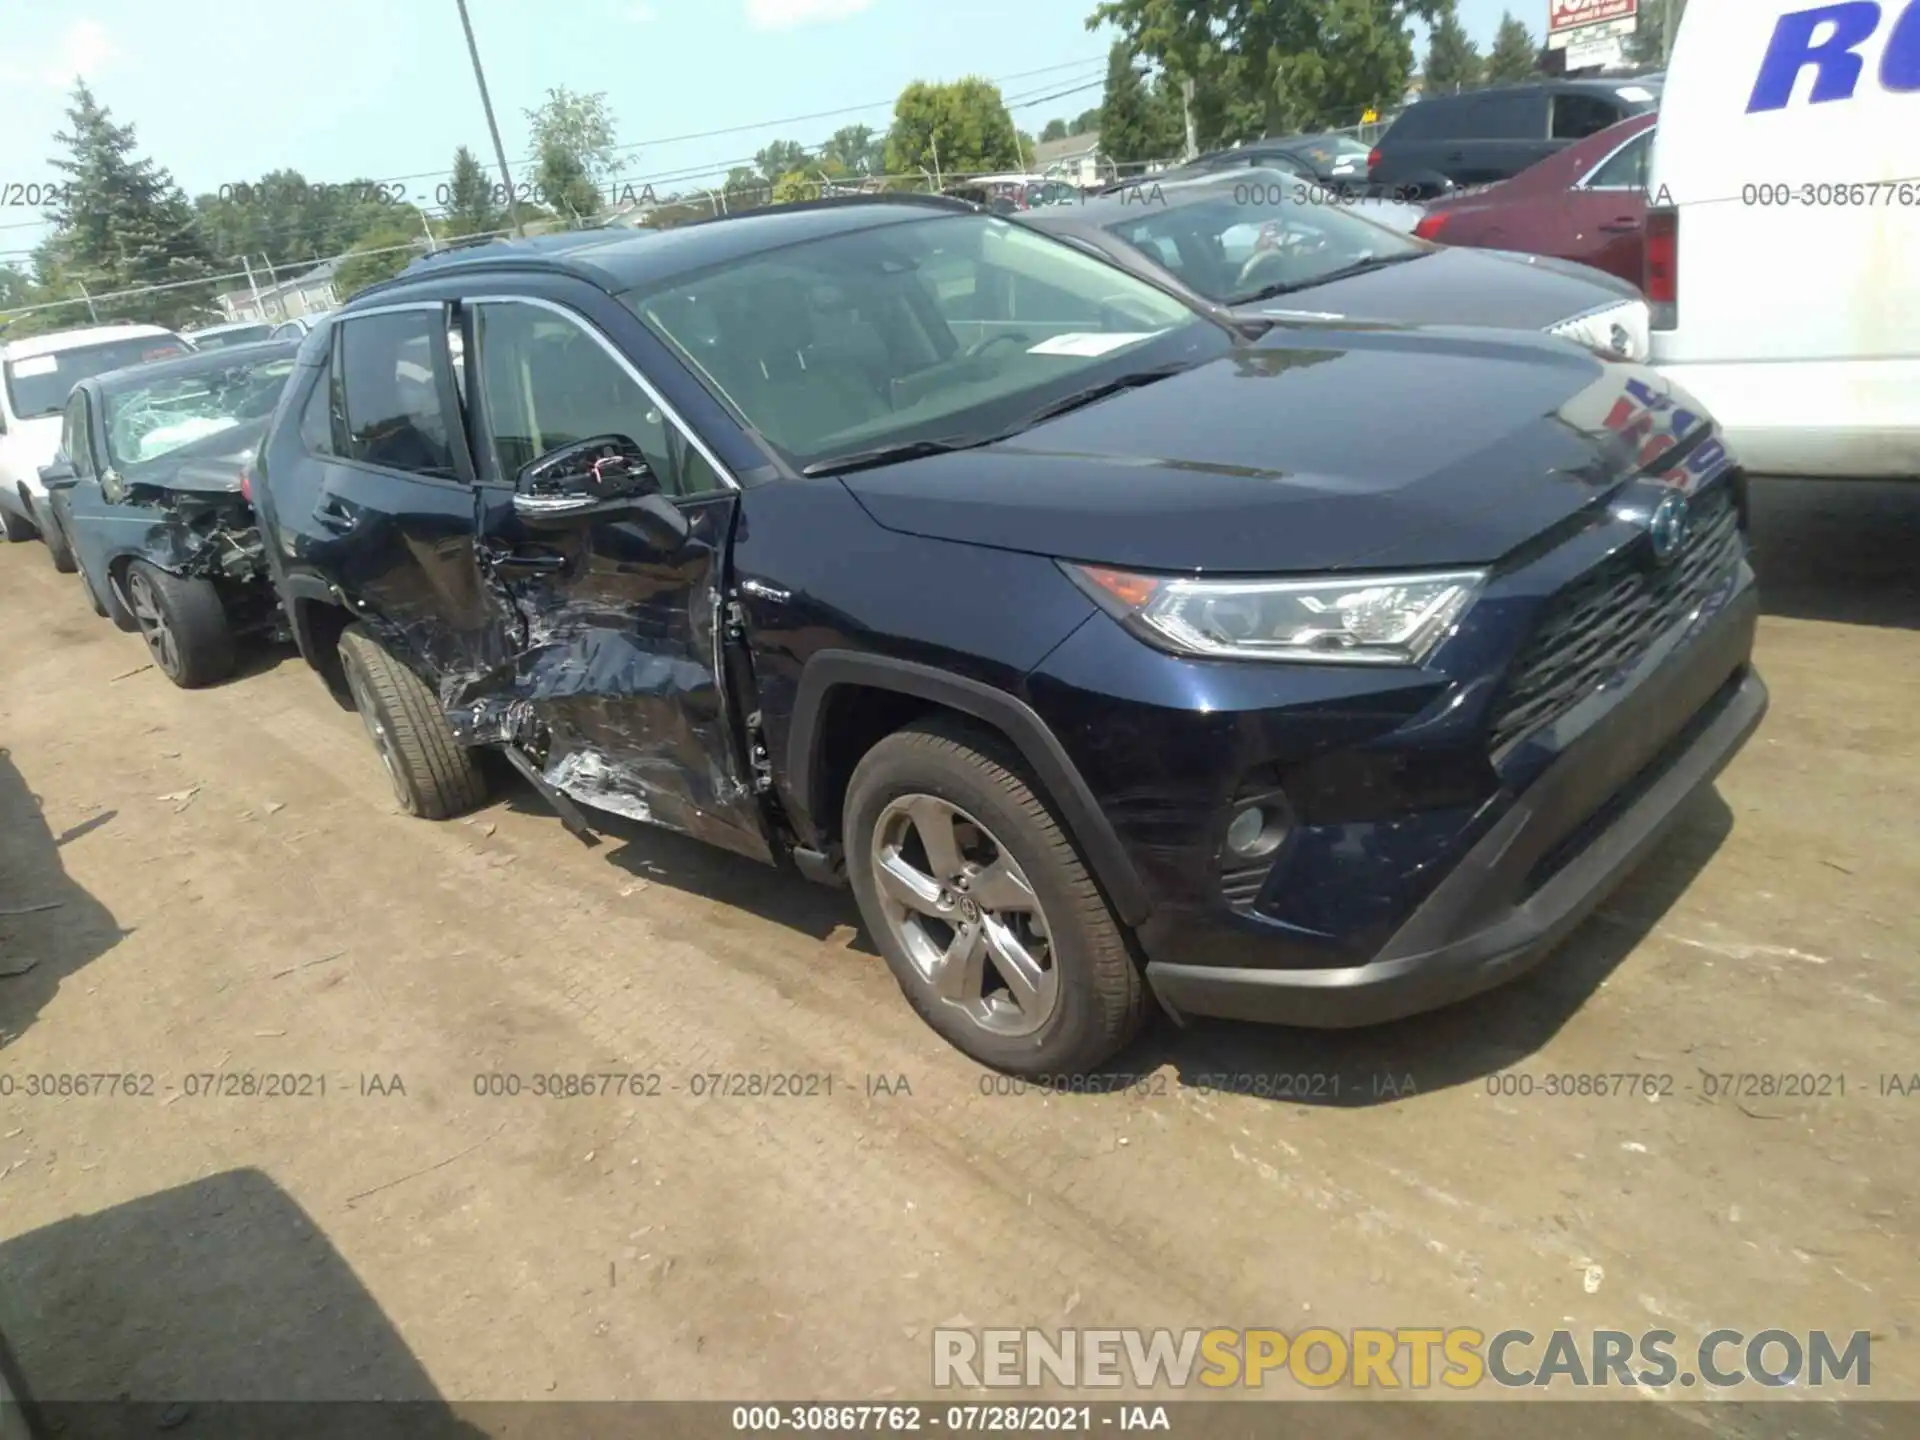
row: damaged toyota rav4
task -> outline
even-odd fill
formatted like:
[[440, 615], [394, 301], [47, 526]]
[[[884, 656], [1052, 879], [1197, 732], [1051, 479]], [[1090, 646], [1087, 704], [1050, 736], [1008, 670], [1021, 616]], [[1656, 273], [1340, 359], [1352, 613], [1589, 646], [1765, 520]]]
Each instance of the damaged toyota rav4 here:
[[1583, 918], [1739, 748], [1762, 716], [1744, 481], [1707, 415], [1657, 375], [1543, 334], [1481, 330], [1277, 325], [1256, 340], [1082, 251], [951, 200], [886, 198], [799, 205], [660, 231], [479, 247], [428, 262], [358, 296], [308, 337], [262, 453], [257, 499], [279, 588], [306, 659], [360, 712], [404, 808], [437, 819], [482, 802], [481, 748], [496, 747], [584, 838], [600, 810], [647, 821], [852, 889], [869, 931], [919, 1014], [966, 1054], [1014, 1073], [1064, 1073], [1101, 1065], [1152, 1010], [1338, 1027], [1408, 1015], [1487, 989], [1541, 958]]

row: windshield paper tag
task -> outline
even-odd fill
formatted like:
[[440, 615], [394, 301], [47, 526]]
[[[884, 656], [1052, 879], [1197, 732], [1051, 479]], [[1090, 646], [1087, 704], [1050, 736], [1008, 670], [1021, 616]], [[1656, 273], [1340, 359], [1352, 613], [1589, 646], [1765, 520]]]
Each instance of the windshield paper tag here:
[[14, 375], [20, 378], [28, 378], [55, 373], [58, 369], [58, 361], [56, 355], [40, 355], [21, 359], [14, 362], [12, 368]]
[[1165, 331], [1157, 330], [1150, 332], [1124, 333], [1071, 333], [1054, 336], [1030, 347], [1026, 353], [1088, 357], [1097, 357], [1128, 345], [1151, 339]]

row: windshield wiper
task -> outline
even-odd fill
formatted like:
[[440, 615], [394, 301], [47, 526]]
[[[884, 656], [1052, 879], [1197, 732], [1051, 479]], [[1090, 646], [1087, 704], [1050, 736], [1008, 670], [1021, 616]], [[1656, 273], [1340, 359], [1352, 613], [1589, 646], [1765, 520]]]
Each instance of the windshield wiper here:
[[1005, 433], [1009, 435], [1018, 433], [1044, 421], [1086, 406], [1123, 391], [1137, 388], [1178, 374], [1191, 367], [1183, 363], [1173, 363], [1128, 373], [1069, 394], [1032, 412]]
[[1230, 303], [1236, 306], [1249, 304], [1275, 298], [1378, 269], [1424, 257], [1427, 251], [1417, 251], [1412, 253], [1368, 258], [1346, 265], [1304, 281], [1280, 283], [1264, 288], [1249, 295], [1235, 298]]
[[934, 438], [914, 440], [848, 453], [812, 463], [802, 469], [801, 474], [810, 477], [838, 474], [977, 447], [991, 442], [995, 436], [975, 438]]

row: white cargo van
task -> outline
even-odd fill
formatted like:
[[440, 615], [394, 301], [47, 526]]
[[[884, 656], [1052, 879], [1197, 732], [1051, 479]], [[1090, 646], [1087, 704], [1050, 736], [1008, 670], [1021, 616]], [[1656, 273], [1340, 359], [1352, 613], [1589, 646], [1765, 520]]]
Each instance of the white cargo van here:
[[1671, 55], [1650, 169], [1645, 291], [1652, 306], [1651, 360], [1716, 415], [1736, 456], [1755, 473], [1828, 477], [1920, 477], [1920, 0], [1690, 0]]
[[37, 471], [51, 464], [58, 452], [67, 397], [77, 381], [118, 368], [187, 352], [191, 347], [174, 332], [155, 325], [137, 324], [93, 327], [41, 335], [0, 344], [0, 534], [8, 541], [31, 539], [39, 531], [46, 491]]

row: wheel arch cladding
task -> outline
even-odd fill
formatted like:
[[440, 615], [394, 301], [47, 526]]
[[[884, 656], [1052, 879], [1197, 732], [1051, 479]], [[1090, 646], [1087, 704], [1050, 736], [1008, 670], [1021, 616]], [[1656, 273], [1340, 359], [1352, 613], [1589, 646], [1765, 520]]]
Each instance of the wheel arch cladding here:
[[[797, 691], [787, 756], [790, 792], [804, 805], [823, 841], [839, 830], [845, 789], [854, 766], [872, 743], [932, 709], [953, 711], [988, 725], [1012, 744], [1038, 782], [1123, 921], [1137, 927], [1151, 910], [1139, 876], [1117, 835], [1072, 760], [1040, 716], [1017, 697], [985, 683], [915, 662], [851, 651], [822, 650], [805, 662]], [[848, 705], [858, 713], [863, 692], [887, 695], [882, 717], [895, 722], [882, 729], [864, 713], [852, 720]]]

